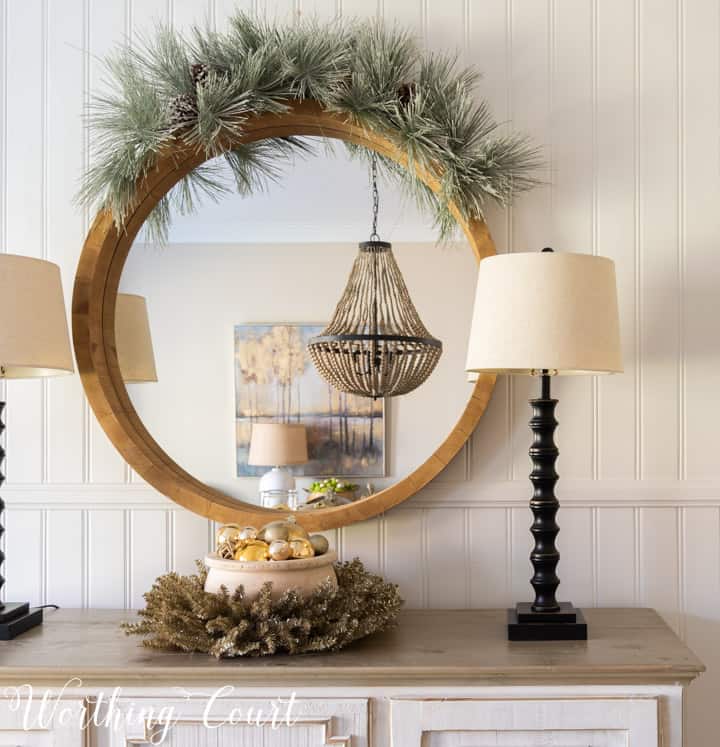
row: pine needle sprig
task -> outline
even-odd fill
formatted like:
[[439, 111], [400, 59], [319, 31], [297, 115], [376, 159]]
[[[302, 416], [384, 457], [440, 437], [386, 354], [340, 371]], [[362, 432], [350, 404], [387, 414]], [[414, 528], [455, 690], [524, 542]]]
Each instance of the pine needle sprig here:
[[[186, 36], [168, 27], [158, 27], [153, 34], [139, 40], [133, 49], [120, 48], [105, 61], [108, 93], [95, 97], [90, 111], [91, 161], [77, 198], [83, 205], [108, 207], [120, 229], [134, 206], [136, 183], [155, 166], [159, 152], [173, 143], [196, 149], [207, 158], [222, 157], [225, 169], [207, 163], [188, 174], [158, 205], [148, 220], [150, 231], [164, 241], [174, 211], [194, 211], [203, 197], [218, 199], [233, 187], [246, 195], [278, 178], [293, 154], [308, 155], [307, 138], [280, 138], [237, 146], [250, 116], [284, 112], [291, 101], [311, 99], [366, 129], [384, 134], [407, 157], [408, 169], [382, 158], [383, 171], [422, 207], [431, 210], [443, 238], [453, 232], [456, 221], [449, 208], [452, 202], [463, 219], [481, 218], [488, 200], [507, 205], [516, 194], [536, 186], [542, 162], [537, 148], [526, 138], [502, 129], [478, 94], [479, 74], [474, 69], [459, 66], [456, 56], [424, 53], [409, 31], [375, 21], [322, 23], [313, 19], [281, 27], [240, 12], [230, 20], [226, 33], [195, 26]], [[435, 195], [418, 176], [417, 167], [437, 175], [442, 189]], [[348, 146], [352, 153], [367, 153], [363, 148]]]
[[241, 586], [231, 593], [225, 588], [218, 593], [209, 593], [203, 590], [208, 571], [198, 562], [199, 573], [187, 577], [173, 572], [159, 577], [145, 596], [146, 607], [138, 612], [141, 621], [122, 624], [127, 634], [144, 636], [143, 645], [150, 648], [205, 653], [219, 658], [271, 655], [277, 653], [295, 654], [338, 650], [359, 639], [393, 626], [403, 603], [396, 586], [365, 570], [358, 558], [335, 566], [339, 586], [335, 588], [328, 582], [324, 582], [306, 596], [292, 588], [277, 599], [272, 599], [272, 583], [266, 583], [256, 598], [248, 601]]

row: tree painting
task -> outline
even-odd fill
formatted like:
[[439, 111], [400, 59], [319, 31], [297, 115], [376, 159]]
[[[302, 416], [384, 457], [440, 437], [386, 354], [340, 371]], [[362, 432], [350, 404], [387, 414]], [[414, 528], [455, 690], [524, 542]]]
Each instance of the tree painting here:
[[307, 352], [307, 341], [322, 330], [322, 325], [296, 324], [248, 324], [235, 326], [236, 455], [238, 476], [262, 475], [266, 468], [246, 465], [252, 422], [300, 422], [306, 425], [308, 436], [309, 463], [292, 469], [297, 475], [318, 476], [371, 477], [383, 476], [385, 469], [385, 435], [383, 402], [341, 393], [326, 383], [317, 373]]

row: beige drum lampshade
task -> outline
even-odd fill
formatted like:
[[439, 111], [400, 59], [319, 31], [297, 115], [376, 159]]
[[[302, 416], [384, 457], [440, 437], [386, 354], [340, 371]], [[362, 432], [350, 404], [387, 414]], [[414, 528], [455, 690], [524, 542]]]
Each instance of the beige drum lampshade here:
[[0, 378], [23, 378], [49, 376], [72, 373], [74, 369], [59, 267], [53, 263], [30, 257], [8, 254], [0, 254]]
[[480, 265], [466, 368], [468, 372], [531, 374], [545, 369], [558, 374], [590, 374], [622, 372], [622, 360], [614, 262], [608, 258], [576, 253], [535, 252], [492, 256], [481, 261]]
[[302, 424], [254, 423], [252, 426], [248, 465], [255, 466], [281, 466], [303, 464], [308, 461], [306, 428]]
[[133, 383], [140, 382], [157, 382], [157, 376], [146, 302], [143, 296], [122, 293], [117, 295], [115, 327], [117, 352], [121, 376], [125, 382]]

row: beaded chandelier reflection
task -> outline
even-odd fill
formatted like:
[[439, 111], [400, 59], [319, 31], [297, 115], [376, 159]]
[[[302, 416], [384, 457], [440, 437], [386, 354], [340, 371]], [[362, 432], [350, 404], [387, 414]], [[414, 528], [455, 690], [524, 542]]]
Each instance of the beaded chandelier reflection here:
[[377, 231], [378, 200], [376, 155], [372, 154], [373, 228], [370, 241], [361, 242], [347, 285], [330, 322], [323, 332], [309, 341], [308, 350], [315, 367], [325, 380], [340, 391], [375, 399], [406, 394], [423, 384], [435, 368], [442, 352], [442, 342], [431, 335], [422, 322], [410, 296], [392, 251], [391, 244], [380, 240]]

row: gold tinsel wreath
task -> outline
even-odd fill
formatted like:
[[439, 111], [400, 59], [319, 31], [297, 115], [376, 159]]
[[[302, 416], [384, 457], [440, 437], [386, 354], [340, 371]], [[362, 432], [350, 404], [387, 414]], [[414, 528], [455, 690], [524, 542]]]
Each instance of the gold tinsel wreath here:
[[337, 590], [324, 583], [306, 597], [296, 590], [290, 589], [274, 602], [271, 598], [271, 582], [266, 583], [254, 601], [246, 600], [242, 585], [234, 592], [207, 593], [204, 588], [207, 571], [198, 561], [199, 574], [188, 576], [170, 573], [158, 578], [149, 592], [144, 595], [146, 607], [138, 612], [141, 622], [122, 624], [127, 634], [144, 636], [143, 645], [157, 649], [207, 653], [216, 657], [264, 656], [279, 653], [295, 654], [338, 650], [361, 638], [394, 626], [402, 601], [396, 584], [387, 583], [379, 576], [366, 571], [362, 563], [357, 559], [335, 565], [338, 582]]

